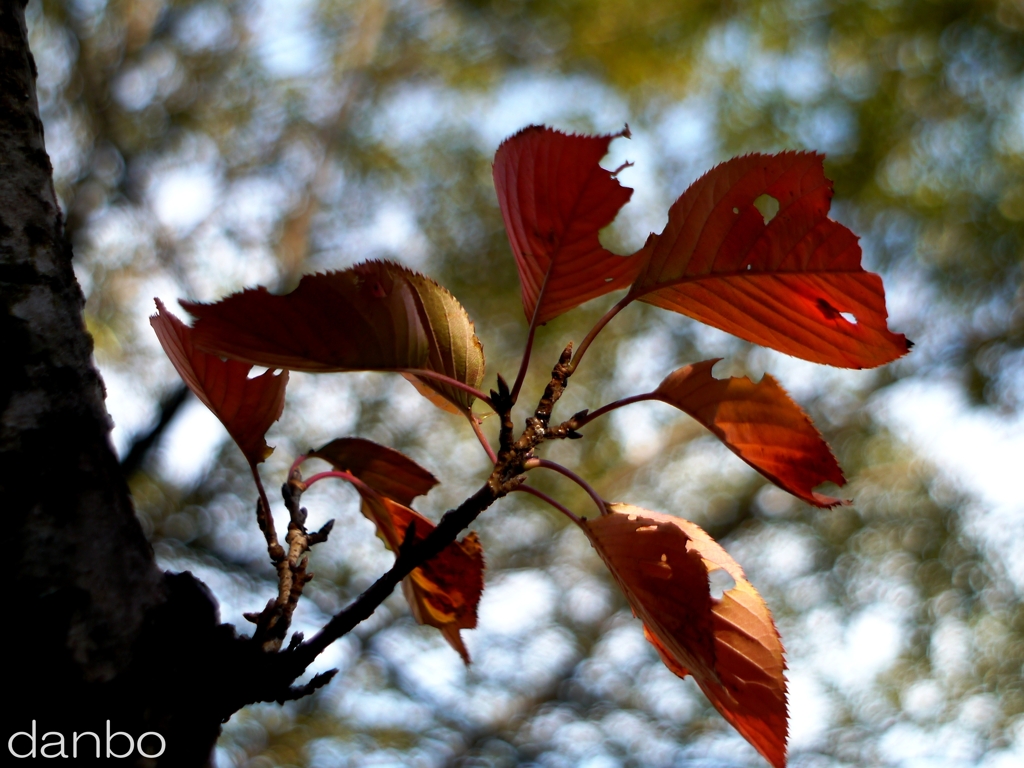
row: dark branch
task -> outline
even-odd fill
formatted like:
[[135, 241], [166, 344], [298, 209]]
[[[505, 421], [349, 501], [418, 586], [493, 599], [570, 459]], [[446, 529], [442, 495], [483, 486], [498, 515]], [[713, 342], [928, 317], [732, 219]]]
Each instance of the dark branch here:
[[159, 407], [159, 416], [155, 424], [146, 431], [133, 436], [129, 450], [120, 463], [121, 469], [125, 478], [129, 478], [142, 467], [153, 448], [157, 446], [163, 435], [178, 413], [182, 405], [187, 401], [189, 393], [187, 386], [181, 384], [161, 401]]
[[457, 508], [446, 512], [437, 527], [420, 543], [402, 547], [392, 568], [382, 576], [343, 611], [335, 616], [315, 637], [291, 653], [289, 665], [297, 676], [322, 652], [332, 643], [352, 630], [357, 625], [371, 616], [376, 609], [393, 591], [398, 584], [416, 568], [438, 554], [456, 539], [457, 535], [474, 521], [478, 515], [519, 484], [518, 480], [511, 483], [494, 483], [497, 468], [490, 481]]

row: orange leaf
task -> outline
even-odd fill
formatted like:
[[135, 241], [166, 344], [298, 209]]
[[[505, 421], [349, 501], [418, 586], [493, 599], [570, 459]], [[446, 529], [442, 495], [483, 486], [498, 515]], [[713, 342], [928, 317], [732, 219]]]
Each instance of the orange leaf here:
[[[645, 633], [669, 669], [681, 677], [690, 673], [715, 707], [775, 768], [785, 767], [788, 727], [784, 651], [770, 612], [737, 563], [699, 527], [686, 520], [624, 504], [612, 504], [610, 514], [580, 524], [622, 588], [635, 614], [644, 622]], [[709, 572], [724, 569], [736, 583], [718, 601], [710, 595]]]
[[400, 452], [361, 438], [350, 437], [336, 439], [307, 455], [327, 461], [339, 470], [349, 472], [383, 495], [408, 506], [416, 496], [425, 494], [438, 483], [437, 479], [427, 470]]
[[252, 465], [263, 462], [274, 450], [266, 445], [264, 435], [271, 425], [282, 413], [288, 375], [286, 371], [278, 375], [269, 370], [254, 379], [247, 378], [252, 366], [230, 360], [224, 361], [215, 356], [198, 351], [193, 344], [192, 330], [167, 310], [160, 300], [156, 299], [158, 314], [151, 316], [150, 321], [166, 354], [183, 380], [201, 401], [217, 416]]
[[[476, 532], [470, 532], [462, 540], [453, 542], [403, 580], [403, 591], [417, 622], [438, 628], [447, 641], [460, 655], [468, 666], [470, 659], [459, 630], [476, 628], [477, 608], [483, 588], [484, 557]], [[413, 541], [422, 541], [435, 527], [433, 523], [415, 511], [383, 495], [359, 489], [363, 499], [363, 513], [377, 525], [378, 531], [390, 549], [397, 552], [405, 540], [409, 525], [415, 523]]]
[[539, 326], [589, 300], [632, 284], [641, 261], [616, 255], [601, 247], [597, 233], [611, 222], [633, 192], [619, 184], [612, 173], [598, 166], [613, 138], [629, 136], [628, 128], [619, 134], [603, 136], [571, 136], [543, 126], [529, 126], [504, 141], [498, 149], [493, 163], [493, 178], [509, 241], [517, 262], [526, 317]]
[[709, 429], [734, 453], [778, 486], [813, 505], [828, 508], [844, 503], [841, 499], [814, 493], [813, 488], [826, 481], [844, 486], [845, 479], [836, 460], [812, 422], [772, 376], [766, 374], [760, 383], [755, 384], [745, 377], [734, 377], [724, 380], [717, 379], [710, 373], [718, 358], [680, 368], [669, 375], [653, 393], [659, 399], [684, 411]]
[[[909, 351], [905, 336], [889, 332], [882, 279], [862, 269], [858, 239], [848, 228], [828, 218], [833, 185], [824, 175], [821, 155], [787, 152], [776, 155], [748, 155], [722, 163], [694, 183], [671, 207], [666, 228], [660, 235], [652, 234], [637, 256], [646, 263], [631, 291], [632, 297], [686, 315], [744, 339], [806, 360], [847, 368], [871, 368], [892, 361]], [[773, 197], [779, 209], [767, 225], [755, 202]]]

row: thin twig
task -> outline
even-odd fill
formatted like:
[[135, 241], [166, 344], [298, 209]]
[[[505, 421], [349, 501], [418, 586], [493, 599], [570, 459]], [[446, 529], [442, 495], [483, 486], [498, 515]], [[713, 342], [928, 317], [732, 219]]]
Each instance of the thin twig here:
[[588, 493], [599, 509], [601, 515], [608, 515], [607, 503], [592, 486], [575, 473], [562, 465], [545, 459], [533, 458], [526, 462], [525, 467], [527, 470], [535, 468], [543, 468], [552, 470], [570, 479], [582, 488]]
[[180, 383], [169, 395], [162, 399], [159, 405], [159, 417], [156, 423], [146, 432], [133, 435], [130, 448], [120, 462], [121, 469], [125, 478], [130, 478], [144, 463], [150, 452], [158, 443], [188, 397], [190, 391], [186, 385]]
[[554, 261], [552, 260], [536, 298], [534, 309], [530, 321], [527, 340], [522, 357], [519, 370], [511, 392], [511, 403], [515, 404], [529, 366], [533, 344], [541, 307], [549, 280], [553, 271]]
[[535, 321], [539, 305], [539, 301], [534, 313], [534, 321], [531, 322], [519, 370], [511, 391], [512, 404], [516, 403], [528, 369], [535, 337], [536, 328]]
[[480, 427], [480, 422], [476, 416], [470, 411], [466, 412], [472, 428], [478, 440], [493, 464], [497, 464], [497, 457], [495, 452]]
[[511, 491], [520, 484], [521, 480], [501, 482], [496, 476], [497, 468], [487, 483], [458, 507], [445, 513], [437, 527], [421, 541], [401, 548], [393, 566], [341, 613], [335, 615], [318, 634], [292, 652], [292, 663], [299, 674], [327, 647], [370, 616], [404, 578], [416, 568], [433, 557], [455, 540], [458, 534], [497, 499]]
[[410, 369], [394, 369], [396, 372], [408, 374], [421, 378], [431, 379], [463, 391], [472, 395], [484, 403], [493, 410], [497, 410], [489, 397], [480, 390], [446, 375], [433, 371], [425, 369]]
[[305, 526], [308, 511], [300, 505], [301, 496], [306, 488], [298, 469], [290, 471], [288, 482], [282, 486], [282, 493], [290, 518], [286, 537], [287, 553], [276, 541], [276, 535], [271, 528], [269, 535], [273, 534], [279, 557], [273, 558], [278, 574], [278, 594], [259, 615], [247, 614], [246, 618], [257, 624], [251, 640], [266, 652], [279, 650], [290, 625], [292, 616], [306, 584], [313, 578], [313, 574], [307, 572], [309, 561], [307, 554], [313, 545], [327, 540], [334, 521], [329, 521], [318, 531], [309, 534]]
[[532, 495], [547, 503], [577, 524], [581, 523], [580, 518], [573, 513], [566, 507], [545, 493], [525, 484], [513, 490], [517, 492], [524, 492]]
[[628, 293], [625, 297], [613, 306], [600, 318], [581, 343], [570, 365], [570, 373], [574, 372], [578, 366], [583, 356], [591, 344], [604, 327], [623, 309], [633, 301], [634, 297]]
[[258, 491], [259, 498], [257, 504], [257, 522], [260, 529], [264, 534], [268, 549], [268, 553], [273, 563], [278, 564], [284, 557], [284, 551], [280, 544], [278, 539], [269, 501], [256, 464], [250, 461], [250, 469]]
[[310, 456], [303, 454], [297, 457], [293, 462], [289, 470], [288, 476], [291, 477]]
[[354, 475], [346, 471], [338, 470], [328, 470], [314, 475], [308, 478], [301, 480], [304, 490], [308, 490], [315, 483], [327, 478], [335, 478], [344, 480], [362, 489], [368, 488], [363, 481]]
[[607, 404], [596, 410], [588, 413], [578, 420], [574, 428], [578, 429], [599, 417], [611, 411], [634, 403], [659, 399], [656, 393], [652, 392], [629, 397]]

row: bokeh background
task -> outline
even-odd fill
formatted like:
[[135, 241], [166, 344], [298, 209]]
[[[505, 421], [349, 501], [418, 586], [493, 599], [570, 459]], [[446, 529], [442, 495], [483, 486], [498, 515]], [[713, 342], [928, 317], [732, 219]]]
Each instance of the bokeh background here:
[[[772, 372], [815, 419], [846, 469], [853, 507], [815, 510], [776, 490], [684, 416], [661, 404], [633, 406], [587, 428], [585, 440], [550, 447], [549, 456], [577, 469], [607, 497], [683, 516], [707, 528], [741, 562], [776, 614], [790, 661], [792, 766], [1016, 766], [1024, 764], [1024, 510], [1019, 487], [1024, 475], [1024, 4], [1018, 0], [737, 0], [723, 3], [674, 0], [267, 0], [263, 3], [132, 0], [31, 0], [28, 13], [46, 135], [115, 431], [140, 519], [164, 568], [193, 571], [216, 592], [224, 619], [245, 630], [241, 612], [261, 609], [275, 587], [253, 513], [255, 494], [239, 451], [193, 397], [185, 396], [147, 321], [154, 297], [211, 300], [257, 282], [285, 291], [303, 274], [385, 257], [426, 272], [450, 288], [475, 318], [492, 373], [514, 377], [526, 331], [515, 272], [490, 178], [490, 160], [503, 137], [532, 122], [603, 134], [629, 124], [634, 138], [615, 141], [605, 167], [634, 162], [619, 178], [637, 191], [603, 241], [626, 254], [665, 224], [668, 205], [703, 171], [737, 153], [795, 148], [824, 151], [837, 194], [832, 215], [862, 235], [865, 265], [886, 279], [892, 327], [918, 342], [911, 356], [877, 371], [836, 371], [767, 352], [653, 307], [633, 306], [608, 326], [559, 407], [564, 415], [651, 387], [678, 365], [721, 355], [717, 375]], [[694, 685], [664, 670], [582, 533], [531, 497], [517, 494], [488, 511], [477, 523], [489, 565], [478, 630], [464, 633], [475, 663], [467, 671], [435, 630], [416, 626], [399, 594], [317, 663], [342, 670], [330, 686], [300, 703], [248, 707], [227, 722], [215, 756], [221, 768], [288, 766], [757, 766], [765, 764], [708, 705]], [[278, 486], [294, 456], [340, 435], [361, 435], [404, 450], [443, 480], [419, 509], [434, 518], [472, 492], [486, 475], [486, 460], [464, 422], [432, 407], [399, 377], [372, 374], [296, 376], [264, 470], [268, 487]], [[305, 497], [313, 525], [337, 517], [335, 532], [312, 556], [317, 575], [299, 609], [296, 628], [313, 631], [389, 566], [390, 559], [349, 489], [321, 483]], [[616, 297], [605, 297], [543, 327], [523, 402], [534, 399], [561, 345], [582, 335]], [[579, 513], [589, 514], [587, 497], [558, 477], [537, 482]]]

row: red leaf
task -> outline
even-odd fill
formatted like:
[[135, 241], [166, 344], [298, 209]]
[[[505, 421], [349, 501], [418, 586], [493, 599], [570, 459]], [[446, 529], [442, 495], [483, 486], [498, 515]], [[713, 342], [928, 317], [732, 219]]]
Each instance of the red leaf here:
[[413, 294], [405, 279], [396, 280], [392, 264], [368, 262], [344, 271], [304, 276], [295, 290], [283, 296], [272, 295], [262, 286], [229, 296], [214, 304], [180, 302], [197, 320], [194, 326], [195, 344], [202, 350], [250, 363], [309, 372], [368, 370], [391, 370], [421, 367], [430, 353]]
[[846, 481], [835, 458], [811, 421], [774, 378], [766, 374], [757, 385], [745, 378], [715, 379], [711, 372], [718, 358], [681, 368], [668, 376], [653, 393], [657, 398], [686, 412], [710, 430], [739, 457], [778, 486], [815, 506], [827, 508], [842, 504], [842, 500], [812, 492], [814, 487], [827, 481], [843, 486]]
[[[310, 372], [373, 370], [414, 372], [418, 369], [442, 374], [477, 389], [484, 374], [483, 348], [465, 310], [448, 291], [429, 278], [390, 262], [368, 261], [343, 271], [304, 276], [295, 291], [278, 297], [261, 287], [234, 294], [214, 304], [180, 303], [197, 319], [194, 330], [196, 345], [204, 351], [260, 365]], [[461, 412], [471, 406], [474, 397], [461, 389], [427, 378], [419, 378], [419, 383], [433, 390]]]
[[[691, 674], [714, 706], [775, 768], [785, 767], [788, 729], [784, 651], [770, 612], [737, 563], [699, 527], [682, 519], [623, 504], [613, 504], [609, 515], [582, 522], [582, 527], [620, 585], [636, 615], [644, 622], [645, 634], [670, 670], [681, 677]], [[719, 569], [726, 571], [736, 584], [718, 600], [711, 597], [708, 574]]]
[[437, 479], [427, 470], [400, 452], [361, 438], [350, 437], [337, 439], [307, 455], [330, 462], [337, 470], [350, 472], [379, 493], [408, 506], [416, 496], [425, 494], [438, 483]]
[[628, 135], [628, 129], [618, 134], [603, 136], [568, 135], [546, 127], [530, 126], [504, 141], [495, 154], [493, 178], [509, 241], [517, 262], [526, 317], [538, 326], [589, 300], [632, 284], [640, 265], [640, 259], [622, 257], [604, 249], [599, 243], [598, 231], [612, 222], [633, 191], [620, 185], [612, 173], [598, 166], [612, 139]]
[[[747, 155], [717, 166], [692, 185], [671, 207], [666, 228], [660, 235], [652, 234], [637, 256], [647, 262], [630, 293], [637, 299], [687, 315], [747, 340], [806, 360], [848, 368], [871, 368], [892, 361], [909, 351], [905, 336], [889, 332], [881, 278], [862, 269], [858, 239], [849, 229], [827, 217], [833, 190], [823, 171], [821, 155], [787, 152], [776, 155]], [[766, 194], [778, 201], [778, 212], [767, 225], [754, 202]]]
[[215, 356], [198, 351], [193, 344], [192, 330], [167, 310], [157, 298], [158, 314], [151, 316], [150, 321], [165, 352], [181, 377], [192, 391], [221, 421], [251, 464], [255, 465], [265, 460], [273, 450], [267, 446], [263, 435], [282, 413], [288, 375], [286, 371], [276, 375], [270, 370], [252, 379], [247, 376], [253, 366], [230, 360], [224, 361]]
[[[437, 627], [468, 666], [470, 659], [459, 630], [476, 628], [477, 608], [483, 588], [484, 557], [476, 532], [469, 532], [461, 542], [452, 542], [436, 556], [414, 570], [403, 582], [403, 590], [414, 617], [419, 623]], [[410, 524], [415, 524], [413, 541], [422, 541], [435, 527], [433, 523], [415, 511], [383, 495], [359, 489], [363, 499], [362, 512], [377, 525], [378, 532], [390, 549], [397, 552], [405, 540]]]

